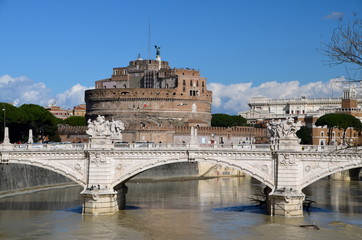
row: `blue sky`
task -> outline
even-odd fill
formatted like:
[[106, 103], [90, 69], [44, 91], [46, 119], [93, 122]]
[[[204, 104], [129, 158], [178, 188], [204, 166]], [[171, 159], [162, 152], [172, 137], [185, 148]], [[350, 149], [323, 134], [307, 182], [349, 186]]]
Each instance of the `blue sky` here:
[[[330, 67], [326, 65], [327, 58], [316, 51], [322, 41], [328, 42], [333, 31], [338, 23], [338, 17], [343, 15], [344, 22], [352, 18], [353, 11], [362, 14], [362, 0], [339, 0], [251, 1], [235, 0], [213, 1], [190, 1], [156, 0], [152, 1], [90, 0], [0, 0], [0, 101], [23, 103], [29, 101], [44, 105], [51, 98], [56, 99], [58, 106], [71, 107], [81, 102], [84, 89], [94, 86], [94, 81], [110, 77], [113, 67], [125, 66], [140, 53], [143, 58], [148, 58], [148, 20], [151, 19], [151, 46], [160, 45], [162, 59], [168, 61], [172, 67], [186, 67], [199, 69], [202, 75], [208, 79], [209, 88], [215, 92], [214, 99], [213, 112], [235, 113], [246, 108], [246, 103], [251, 94], [285, 98], [296, 97], [302, 94], [312, 97], [332, 97], [331, 92], [325, 89], [331, 80], [346, 75], [345, 66]], [[154, 51], [151, 47], [151, 58], [155, 57]], [[294, 89], [285, 92], [287, 86]], [[309, 91], [301, 91], [304, 87]]]

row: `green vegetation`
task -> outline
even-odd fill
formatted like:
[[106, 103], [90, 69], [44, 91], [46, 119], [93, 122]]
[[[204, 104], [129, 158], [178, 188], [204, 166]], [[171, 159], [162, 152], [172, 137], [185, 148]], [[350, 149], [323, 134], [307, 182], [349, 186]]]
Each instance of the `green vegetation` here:
[[362, 129], [362, 124], [360, 120], [353, 116], [348, 114], [326, 114], [321, 117], [316, 121], [315, 125], [318, 126], [327, 126], [328, 130], [328, 146], [331, 142], [332, 134], [334, 128], [337, 128], [343, 130], [343, 145], [345, 142], [346, 132], [348, 128], [352, 128], [360, 132]]
[[302, 126], [296, 133], [297, 137], [301, 139], [301, 143], [304, 144], [312, 144], [312, 134], [310, 130], [310, 129], [305, 126]]
[[64, 124], [67, 124], [71, 126], [85, 126], [87, 125], [86, 118], [82, 116], [71, 116], [64, 120]]
[[[10, 104], [4, 103], [0, 103], [1, 110], [5, 108], [6, 122], [6, 126], [9, 127], [9, 136], [11, 142], [26, 142], [28, 139], [29, 128], [33, 130], [33, 136], [34, 142], [44, 140], [47, 135], [49, 141], [60, 141], [60, 139], [57, 131], [57, 127], [58, 119], [46, 109], [38, 105], [32, 104], [25, 104], [19, 107], [18, 108]], [[4, 133], [4, 113], [3, 110], [0, 119], [0, 138], [2, 142]]]
[[247, 124], [247, 123], [246, 119], [242, 117], [237, 115], [219, 114], [212, 114], [211, 125], [211, 126], [216, 127], [225, 127], [242, 126], [246, 126]]

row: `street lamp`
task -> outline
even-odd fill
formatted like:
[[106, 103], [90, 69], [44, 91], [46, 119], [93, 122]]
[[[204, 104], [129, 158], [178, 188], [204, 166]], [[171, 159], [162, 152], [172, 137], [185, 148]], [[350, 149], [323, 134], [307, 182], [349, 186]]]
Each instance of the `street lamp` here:
[[4, 130], [5, 132], [6, 122], [6, 113], [5, 104], [3, 109], [2, 109], [4, 112]]

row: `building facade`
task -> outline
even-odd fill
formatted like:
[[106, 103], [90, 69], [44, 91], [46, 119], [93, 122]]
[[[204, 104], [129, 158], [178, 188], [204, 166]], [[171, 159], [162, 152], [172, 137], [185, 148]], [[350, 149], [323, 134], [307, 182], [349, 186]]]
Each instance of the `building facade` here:
[[[252, 97], [248, 104], [249, 110], [237, 113], [241, 116], [247, 119], [249, 123], [258, 122], [263, 120], [278, 119], [285, 119], [291, 117], [299, 118], [300, 119], [309, 116], [321, 116], [328, 113], [334, 113], [341, 108], [343, 98], [309, 98], [301, 97], [303, 98], [283, 99], [272, 99], [264, 97]], [[361, 108], [362, 104], [362, 99], [356, 99], [356, 108]]]
[[134, 61], [130, 61], [128, 66], [114, 68], [112, 77], [95, 82], [95, 89], [85, 91], [85, 98], [87, 109], [86, 117], [93, 120], [97, 115], [102, 115], [109, 119], [120, 119], [125, 123], [126, 129], [135, 129], [138, 127], [149, 127], [194, 126], [210, 126], [211, 116], [212, 92], [207, 90], [206, 85], [206, 78], [200, 76], [200, 71], [193, 69], [171, 68], [167, 61], [161, 61], [160, 57], [156, 60], [146, 60], [138, 59]]

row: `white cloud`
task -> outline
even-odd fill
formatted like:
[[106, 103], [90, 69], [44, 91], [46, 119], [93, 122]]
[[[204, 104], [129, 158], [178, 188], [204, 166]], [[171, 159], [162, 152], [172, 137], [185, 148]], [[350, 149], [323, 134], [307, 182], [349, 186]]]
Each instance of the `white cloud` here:
[[332, 20], [341, 19], [343, 17], [343, 13], [341, 12], [333, 12], [323, 17], [323, 19], [328, 20]]
[[25, 76], [16, 77], [12, 77], [9, 75], [4, 75], [0, 77], [0, 100], [5, 102], [22, 104], [25, 103], [35, 103], [41, 105], [47, 104], [46, 103], [51, 90], [46, 87], [44, 83], [35, 83], [29, 79]]
[[79, 84], [76, 84], [69, 89], [67, 90], [63, 93], [57, 94], [55, 98], [56, 104], [59, 106], [75, 106], [77, 105], [85, 102], [84, 99], [84, 94], [85, 90], [90, 89], [89, 87], [86, 87]]
[[8, 75], [0, 76], [0, 101], [3, 102], [13, 103], [14, 105], [18, 105], [30, 103], [37, 104], [43, 106], [47, 106], [50, 101], [55, 101], [57, 105], [66, 108], [71, 108], [79, 104], [84, 103], [84, 91], [90, 88], [77, 84], [75, 85], [63, 93], [57, 94], [55, 97], [51, 95], [51, 89], [47, 87], [44, 83], [40, 82], [37, 83], [33, 81], [25, 76], [15, 77]]
[[224, 113], [235, 114], [238, 112], [243, 111], [248, 109], [247, 103], [251, 97], [262, 96], [275, 99], [299, 98], [303, 96], [310, 98], [339, 97], [341, 96], [341, 88], [335, 84], [337, 80], [344, 80], [344, 78], [337, 79], [332, 79], [327, 82], [321, 82], [321, 81], [306, 83], [308, 84], [301, 85], [299, 81], [280, 82], [280, 83], [274, 81], [270, 82], [266, 82], [258, 86], [253, 86], [252, 83], [244, 83], [225, 85], [218, 83], [211, 83], [207, 86], [209, 90], [213, 91], [213, 113]]

